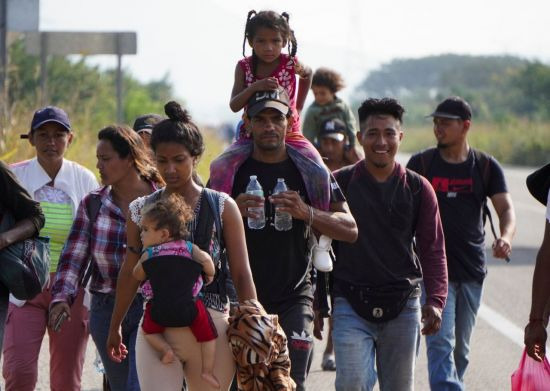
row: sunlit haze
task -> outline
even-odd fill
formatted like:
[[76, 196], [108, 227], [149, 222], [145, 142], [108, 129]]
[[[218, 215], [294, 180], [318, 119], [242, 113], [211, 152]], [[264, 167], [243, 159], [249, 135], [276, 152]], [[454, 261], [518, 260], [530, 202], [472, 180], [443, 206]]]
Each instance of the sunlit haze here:
[[[542, 0], [504, 1], [443, 1], [439, 0], [378, 2], [354, 0], [322, 1], [236, 1], [214, 0], [191, 1], [159, 0], [40, 0], [40, 29], [46, 31], [58, 30], [73, 31], [136, 31], [138, 35], [138, 55], [124, 57], [122, 66], [142, 81], [161, 78], [167, 73], [178, 97], [184, 100], [191, 113], [199, 122], [215, 124], [223, 120], [237, 119], [238, 115], [231, 112], [228, 106], [235, 64], [242, 56], [243, 31], [247, 13], [250, 9], [284, 11], [290, 13], [290, 25], [295, 31], [298, 41], [298, 56], [306, 64], [314, 68], [321, 66], [331, 67], [344, 74], [348, 87], [340, 94], [348, 98], [355, 87], [370, 71], [395, 58], [406, 58], [447, 53], [482, 55], [509, 54], [545, 62], [550, 61], [550, 44], [547, 31], [550, 2]], [[109, 68], [116, 64], [113, 57], [90, 57], [90, 61]]]

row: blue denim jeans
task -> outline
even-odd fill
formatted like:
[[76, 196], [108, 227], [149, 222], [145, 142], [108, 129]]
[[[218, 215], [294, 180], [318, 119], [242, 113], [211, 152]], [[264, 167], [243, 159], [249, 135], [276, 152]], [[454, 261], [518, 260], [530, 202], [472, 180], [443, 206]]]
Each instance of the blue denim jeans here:
[[372, 390], [378, 377], [381, 391], [390, 390], [413, 390], [414, 384], [414, 369], [420, 338], [420, 301], [418, 297], [410, 298], [397, 318], [384, 323], [373, 323], [364, 319], [357, 314], [345, 298], [341, 297], [335, 297], [333, 316], [333, 340], [337, 370], [336, 371], [336, 390], [347, 391], [363, 391]]
[[475, 282], [466, 282], [458, 283], [449, 281], [447, 301], [443, 311], [441, 328], [436, 335], [426, 337], [429, 378], [431, 391], [451, 391], [464, 389], [463, 378], [469, 362], [469, 345], [477, 314], [480, 305], [482, 293], [482, 284]]
[[100, 356], [112, 391], [139, 391], [140, 389], [137, 375], [135, 359], [135, 343], [140, 320], [143, 314], [143, 298], [138, 294], [131, 305], [125, 318], [122, 324], [122, 339], [128, 350], [128, 357], [120, 363], [116, 363], [109, 358], [107, 352], [106, 345], [111, 317], [114, 307], [114, 296], [100, 293], [92, 293], [91, 307], [89, 317], [89, 326], [90, 332]]

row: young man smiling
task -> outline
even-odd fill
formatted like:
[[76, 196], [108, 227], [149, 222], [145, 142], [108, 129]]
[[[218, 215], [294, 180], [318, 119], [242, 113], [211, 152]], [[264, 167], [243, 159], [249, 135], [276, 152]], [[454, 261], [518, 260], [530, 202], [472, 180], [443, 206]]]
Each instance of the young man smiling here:
[[[447, 275], [443, 233], [434, 191], [426, 180], [397, 163], [395, 157], [403, 137], [402, 124], [403, 107], [393, 99], [367, 99], [359, 109], [360, 131], [356, 134], [365, 154], [364, 160], [335, 172], [336, 178], [345, 195], [359, 230], [358, 240], [354, 243], [339, 243], [334, 268], [334, 281], [333, 340], [336, 358], [336, 390], [372, 390], [376, 382], [375, 361], [381, 390], [414, 390], [414, 366], [420, 333], [431, 334], [438, 332], [447, 292]], [[423, 279], [427, 294], [426, 304], [420, 308], [420, 283]], [[420, 331], [421, 318], [424, 324]], [[416, 236], [416, 247], [412, 244]]]

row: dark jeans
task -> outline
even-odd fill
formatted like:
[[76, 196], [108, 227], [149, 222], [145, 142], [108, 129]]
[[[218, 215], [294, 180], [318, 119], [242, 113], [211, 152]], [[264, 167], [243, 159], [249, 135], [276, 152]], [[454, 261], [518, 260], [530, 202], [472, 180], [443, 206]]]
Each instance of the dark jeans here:
[[295, 303], [297, 302], [271, 308], [266, 306], [265, 310], [269, 313], [277, 314], [279, 318], [279, 323], [287, 336], [289, 353], [291, 364], [291, 377], [296, 383], [297, 387], [297, 391], [301, 391], [305, 390], [305, 384], [310, 365], [313, 354], [313, 311], [311, 303]]
[[92, 299], [90, 313], [89, 329], [104, 366], [109, 383], [112, 391], [140, 391], [135, 362], [135, 346], [136, 336], [143, 313], [143, 298], [138, 294], [131, 305], [125, 318], [122, 324], [122, 339], [128, 350], [128, 357], [120, 363], [113, 362], [108, 356], [106, 348], [106, 343], [108, 336], [111, 317], [114, 307], [115, 299], [113, 295], [98, 293], [92, 293]]

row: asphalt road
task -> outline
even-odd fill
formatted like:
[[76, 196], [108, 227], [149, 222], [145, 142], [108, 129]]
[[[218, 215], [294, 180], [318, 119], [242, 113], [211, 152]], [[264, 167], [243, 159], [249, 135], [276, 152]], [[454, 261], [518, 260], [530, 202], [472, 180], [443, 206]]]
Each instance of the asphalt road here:
[[[528, 317], [530, 301], [530, 288], [535, 256], [543, 234], [545, 209], [529, 195], [524, 185], [526, 176], [532, 169], [505, 167], [506, 176], [516, 209], [518, 228], [513, 244], [514, 248], [511, 262], [507, 264], [502, 261], [490, 259], [482, 306], [471, 344], [471, 361], [465, 380], [467, 389], [471, 391], [502, 390], [510, 389], [510, 376], [518, 364], [522, 350], [521, 344], [523, 328]], [[308, 381], [308, 390], [334, 390], [334, 372], [323, 372], [320, 368], [321, 355], [324, 348], [324, 342], [317, 342], [315, 356]], [[101, 377], [93, 367], [95, 352], [93, 344], [90, 339], [86, 360], [82, 386], [83, 390], [101, 390]], [[416, 370], [416, 390], [428, 390], [426, 362], [424, 344], [422, 343], [418, 358]], [[45, 338], [40, 357], [40, 368], [38, 390], [49, 390], [48, 345]], [[400, 160], [406, 162], [407, 157], [401, 156]]]

